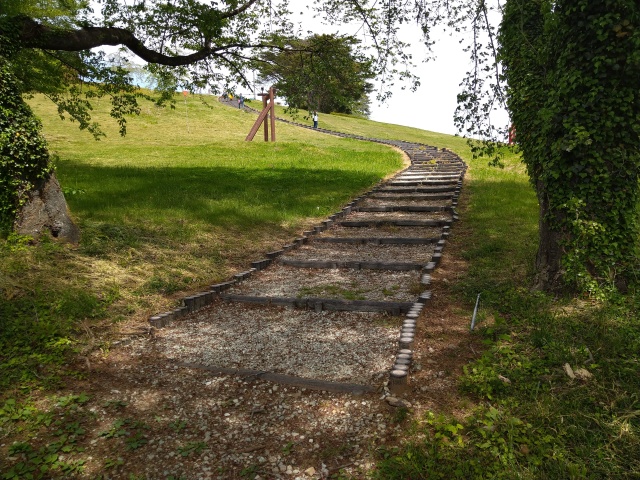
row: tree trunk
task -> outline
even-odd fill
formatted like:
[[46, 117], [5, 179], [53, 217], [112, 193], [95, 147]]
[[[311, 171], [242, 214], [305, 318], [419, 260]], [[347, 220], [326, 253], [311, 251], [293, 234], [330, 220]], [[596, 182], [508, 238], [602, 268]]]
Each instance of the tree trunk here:
[[80, 238], [80, 231], [70, 217], [66, 200], [55, 175], [53, 173], [28, 194], [28, 200], [18, 213], [14, 228], [17, 234], [32, 236], [37, 239], [47, 231], [52, 237], [70, 243], [78, 243]]
[[552, 229], [549, 220], [550, 211], [549, 200], [544, 186], [542, 182], [538, 180], [536, 187], [539, 204], [539, 245], [535, 263], [536, 271], [536, 275], [533, 288], [536, 290], [549, 291], [561, 291], [565, 285], [562, 278], [564, 273], [561, 262], [563, 254], [563, 250], [560, 244], [563, 237], [562, 232]]

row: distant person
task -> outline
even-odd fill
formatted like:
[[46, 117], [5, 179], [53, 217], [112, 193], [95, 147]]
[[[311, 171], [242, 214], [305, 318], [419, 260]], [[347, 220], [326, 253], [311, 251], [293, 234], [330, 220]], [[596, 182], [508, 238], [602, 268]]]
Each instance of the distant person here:
[[240, 109], [242, 108], [242, 96], [239, 96], [237, 100], [239, 110]]
[[313, 128], [318, 128], [318, 115], [316, 111], [313, 112], [313, 118], [312, 116], [313, 122]]

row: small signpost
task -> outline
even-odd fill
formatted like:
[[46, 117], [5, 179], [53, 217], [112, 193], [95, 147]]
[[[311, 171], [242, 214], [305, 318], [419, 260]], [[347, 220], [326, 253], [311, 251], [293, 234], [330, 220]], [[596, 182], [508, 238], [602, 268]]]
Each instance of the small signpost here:
[[512, 124], [509, 129], [508, 136], [508, 145], [514, 145], [516, 142], [516, 128], [514, 124]]
[[276, 142], [275, 123], [275, 88], [271, 87], [267, 93], [261, 93], [263, 101], [263, 109], [250, 131], [245, 140], [249, 142], [253, 140], [262, 122], [264, 126], [264, 140], [269, 142], [269, 122], [271, 125], [271, 141]]

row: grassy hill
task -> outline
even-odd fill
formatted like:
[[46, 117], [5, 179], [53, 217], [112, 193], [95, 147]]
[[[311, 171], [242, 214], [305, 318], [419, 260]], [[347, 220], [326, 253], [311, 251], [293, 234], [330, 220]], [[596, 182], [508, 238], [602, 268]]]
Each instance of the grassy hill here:
[[[1, 385], [12, 386], [17, 379], [39, 385], [36, 365], [42, 362], [33, 352], [43, 350], [57, 356], [47, 345], [83, 334], [82, 349], [99, 347], [110, 338], [92, 333], [108, 331], [115, 325], [129, 331], [145, 327], [148, 316], [175, 306], [177, 299], [247, 268], [251, 261], [286, 243], [311, 224], [336, 211], [355, 196], [403, 166], [400, 153], [383, 145], [335, 137], [281, 123], [277, 124], [278, 142], [244, 141], [256, 115], [220, 104], [214, 96], [177, 96], [175, 108], [160, 108], [143, 99], [140, 115], [128, 118], [128, 135], [120, 137], [117, 124], [109, 117], [107, 100], [96, 102], [93, 119], [101, 124], [107, 136], [98, 141], [69, 121], [61, 121], [53, 104], [39, 95], [29, 101], [43, 123], [45, 135], [56, 158], [57, 173], [74, 217], [83, 232], [77, 249], [44, 240], [39, 246], [27, 247], [23, 238], [11, 238], [1, 245], [2, 291], [0, 317], [14, 320], [4, 324], [4, 347], [15, 350], [10, 365], [4, 363]], [[320, 126], [371, 137], [398, 138], [450, 147], [468, 156], [464, 139], [353, 118], [323, 115]], [[30, 338], [26, 351], [8, 339]]]
[[[57, 159], [57, 172], [83, 236], [79, 247], [64, 246], [47, 239], [35, 246], [19, 236], [0, 241], [0, 405], [0, 444], [17, 438], [27, 441], [41, 420], [26, 407], [37, 391], [67, 395], [64, 383], [85, 375], [73, 360], [91, 348], [107, 353], [118, 332], [133, 332], [145, 327], [147, 316], [173, 306], [180, 297], [244, 269], [265, 252], [287, 243], [306, 227], [340, 208], [342, 204], [403, 166], [400, 154], [385, 146], [330, 136], [278, 123], [278, 143], [243, 141], [256, 116], [196, 96], [178, 97], [175, 109], [161, 109], [144, 102], [140, 116], [129, 118], [128, 135], [121, 139], [103, 104], [94, 113], [109, 135], [97, 142], [74, 125], [59, 120], [54, 107], [38, 96], [31, 101]], [[504, 170], [486, 166], [486, 160], [472, 160], [464, 139], [411, 128], [340, 116], [321, 115], [319, 126], [371, 137], [404, 139], [453, 149], [470, 164], [460, 208], [462, 217], [446, 250], [450, 282], [440, 284], [440, 295], [453, 305], [456, 314], [470, 319], [477, 294], [482, 297], [477, 335], [485, 346], [476, 361], [451, 377], [460, 385], [462, 400], [420, 418], [401, 411], [396, 421], [409, 422], [402, 443], [381, 448], [374, 476], [383, 480], [413, 478], [640, 478], [640, 362], [640, 327], [637, 320], [640, 297], [635, 291], [610, 298], [557, 298], [529, 291], [537, 238], [537, 201], [517, 156], [507, 156]], [[589, 380], [570, 379], [563, 364], [590, 371]]]

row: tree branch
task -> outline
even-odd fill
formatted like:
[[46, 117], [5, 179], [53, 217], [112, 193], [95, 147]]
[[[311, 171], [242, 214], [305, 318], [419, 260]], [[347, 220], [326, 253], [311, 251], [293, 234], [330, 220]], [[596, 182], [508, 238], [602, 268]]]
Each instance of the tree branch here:
[[237, 9], [226, 12], [222, 14], [220, 18], [222, 19], [231, 18], [245, 11], [258, 1], [256, 0], [251, 0], [246, 3], [238, 7]]
[[[131, 32], [123, 28], [111, 27], [87, 27], [76, 30], [68, 30], [58, 29], [40, 24], [30, 17], [21, 16], [13, 18], [20, 31], [20, 40], [23, 46], [29, 48], [39, 48], [44, 50], [81, 51], [105, 45], [124, 45], [136, 55], [146, 62], [169, 66], [184, 66], [198, 62], [229, 48], [265, 47], [266, 45], [252, 45], [236, 43], [214, 48], [203, 48], [188, 55], [168, 56], [148, 48]], [[244, 6], [248, 8], [248, 3]]]

